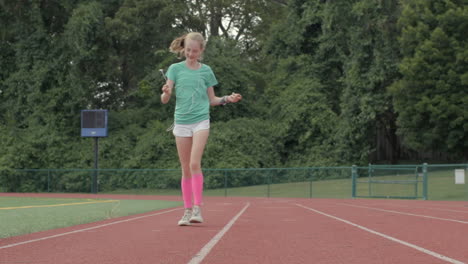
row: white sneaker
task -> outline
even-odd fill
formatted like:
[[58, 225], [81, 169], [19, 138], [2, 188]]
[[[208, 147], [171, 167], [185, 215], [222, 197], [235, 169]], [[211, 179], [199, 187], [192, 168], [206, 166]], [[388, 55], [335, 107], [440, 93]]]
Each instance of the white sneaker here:
[[198, 206], [194, 206], [193, 209], [192, 214], [189, 221], [191, 223], [202, 223], [203, 221], [203, 219], [201, 213], [201, 208]]
[[183, 217], [179, 220], [178, 225], [181, 226], [186, 226], [190, 225], [190, 220], [192, 216], [192, 209], [185, 209], [185, 211]]

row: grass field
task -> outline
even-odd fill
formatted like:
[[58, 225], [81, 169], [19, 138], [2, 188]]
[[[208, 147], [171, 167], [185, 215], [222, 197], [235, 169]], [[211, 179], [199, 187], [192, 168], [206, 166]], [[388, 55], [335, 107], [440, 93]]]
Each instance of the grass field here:
[[443, 170], [445, 171], [437, 171], [431, 172], [428, 181], [428, 192], [429, 200], [463, 200], [468, 201], [468, 175], [465, 175], [465, 184], [455, 184], [454, 173], [453, 169], [449, 171]]
[[179, 202], [146, 200], [115, 200], [93, 199], [68, 199], [13, 197], [0, 197], [0, 238], [2, 238], [57, 228], [93, 222], [118, 217], [136, 214], [183, 205]]

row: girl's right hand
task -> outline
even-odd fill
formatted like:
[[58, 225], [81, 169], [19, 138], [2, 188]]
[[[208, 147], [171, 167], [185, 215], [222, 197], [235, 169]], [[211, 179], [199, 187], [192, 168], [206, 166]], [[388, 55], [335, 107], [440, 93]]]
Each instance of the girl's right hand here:
[[162, 89], [163, 93], [168, 95], [170, 96], [172, 92], [172, 89], [168, 86], [170, 85], [164, 84], [166, 85], [163, 85]]
[[242, 98], [241, 94], [236, 93], [232, 93], [229, 97], [228, 95], [228, 102], [231, 103], [235, 103], [241, 100]]

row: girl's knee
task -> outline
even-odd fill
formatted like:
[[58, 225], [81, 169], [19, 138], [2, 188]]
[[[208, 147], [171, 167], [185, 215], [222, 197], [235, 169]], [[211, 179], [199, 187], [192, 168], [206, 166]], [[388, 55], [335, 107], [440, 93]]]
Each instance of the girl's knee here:
[[191, 171], [190, 167], [186, 166], [188, 167], [182, 167], [182, 176], [185, 177], [190, 178], [191, 176]]
[[200, 170], [201, 169], [201, 165], [198, 163], [192, 163], [191, 162], [190, 167], [191, 172], [195, 172], [194, 171], [196, 172]]

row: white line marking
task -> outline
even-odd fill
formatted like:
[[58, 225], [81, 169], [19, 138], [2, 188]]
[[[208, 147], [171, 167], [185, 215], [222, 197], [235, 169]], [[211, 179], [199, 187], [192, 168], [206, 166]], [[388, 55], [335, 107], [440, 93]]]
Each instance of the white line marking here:
[[387, 239], [401, 244], [412, 248], [432, 256], [450, 263], [457, 264], [464, 264], [466, 263], [451, 258], [435, 252], [429, 250], [410, 243], [384, 234], [365, 227], [335, 216], [327, 214], [309, 207], [304, 206], [300, 204], [295, 204], [298, 206], [303, 208], [317, 213], [334, 219], [345, 223], [363, 230], [368, 232], [382, 237]]
[[268, 209], [290, 209], [294, 207], [288, 206], [287, 207], [281, 206], [276, 206], [278, 207], [273, 206], [269, 206], [267, 207], [263, 207], [261, 208]]
[[76, 230], [69, 232], [54, 235], [46, 237], [30, 240], [12, 244], [1, 246], [0, 245], [0, 250], [17, 246], [30, 243], [36, 242], [59, 237], [77, 233], [87, 231], [113, 225], [116, 224], [127, 222], [144, 218], [163, 214], [178, 210], [181, 210], [181, 208], [175, 208], [177, 209], [167, 210], [169, 211], [159, 212], [154, 214], [141, 216], [123, 220], [118, 221], [100, 225], [88, 228]]
[[[426, 207], [409, 207], [411, 208], [420, 208], [434, 210], [443, 211], [464, 213], [468, 213], [468, 211], [461, 211], [457, 210], [445, 209], [438, 208]], [[408, 207], [410, 206], [406, 206]]]
[[[425, 209], [432, 210], [443, 211], [464, 213], [468, 213], [468, 211], [464, 211], [456, 210], [446, 209], [431, 207], [412, 206], [411, 206], [395, 204], [383, 204], [386, 206], [391, 206], [402, 207], [414, 209], [414, 208]], [[378, 204], [374, 204], [371, 206], [379, 206]]]
[[21, 209], [38, 208], [57, 207], [67, 206], [78, 205], [91, 204], [104, 203], [108, 203], [121, 202], [118, 200], [109, 200], [97, 201], [98, 200], [94, 201], [83, 202], [67, 203], [58, 204], [38, 205], [23, 206], [13, 207], [0, 207], [0, 210], [10, 210]]
[[364, 208], [373, 210], [386, 212], [399, 214], [413, 216], [421, 217], [426, 218], [439, 220], [446, 221], [455, 222], [457, 223], [468, 224], [468, 221], [464, 221], [451, 219], [435, 217], [431, 216], [415, 214], [407, 213], [398, 211], [388, 210], [370, 207], [365, 206], [353, 205], [344, 203], [340, 203], [341, 205], [345, 205], [347, 206]]
[[244, 208], [226, 224], [223, 229], [219, 232], [201, 249], [188, 263], [189, 264], [197, 264], [201, 263], [204, 258], [208, 255], [211, 250], [221, 239], [224, 235], [232, 226], [236, 221], [244, 212], [250, 205], [249, 201]]

